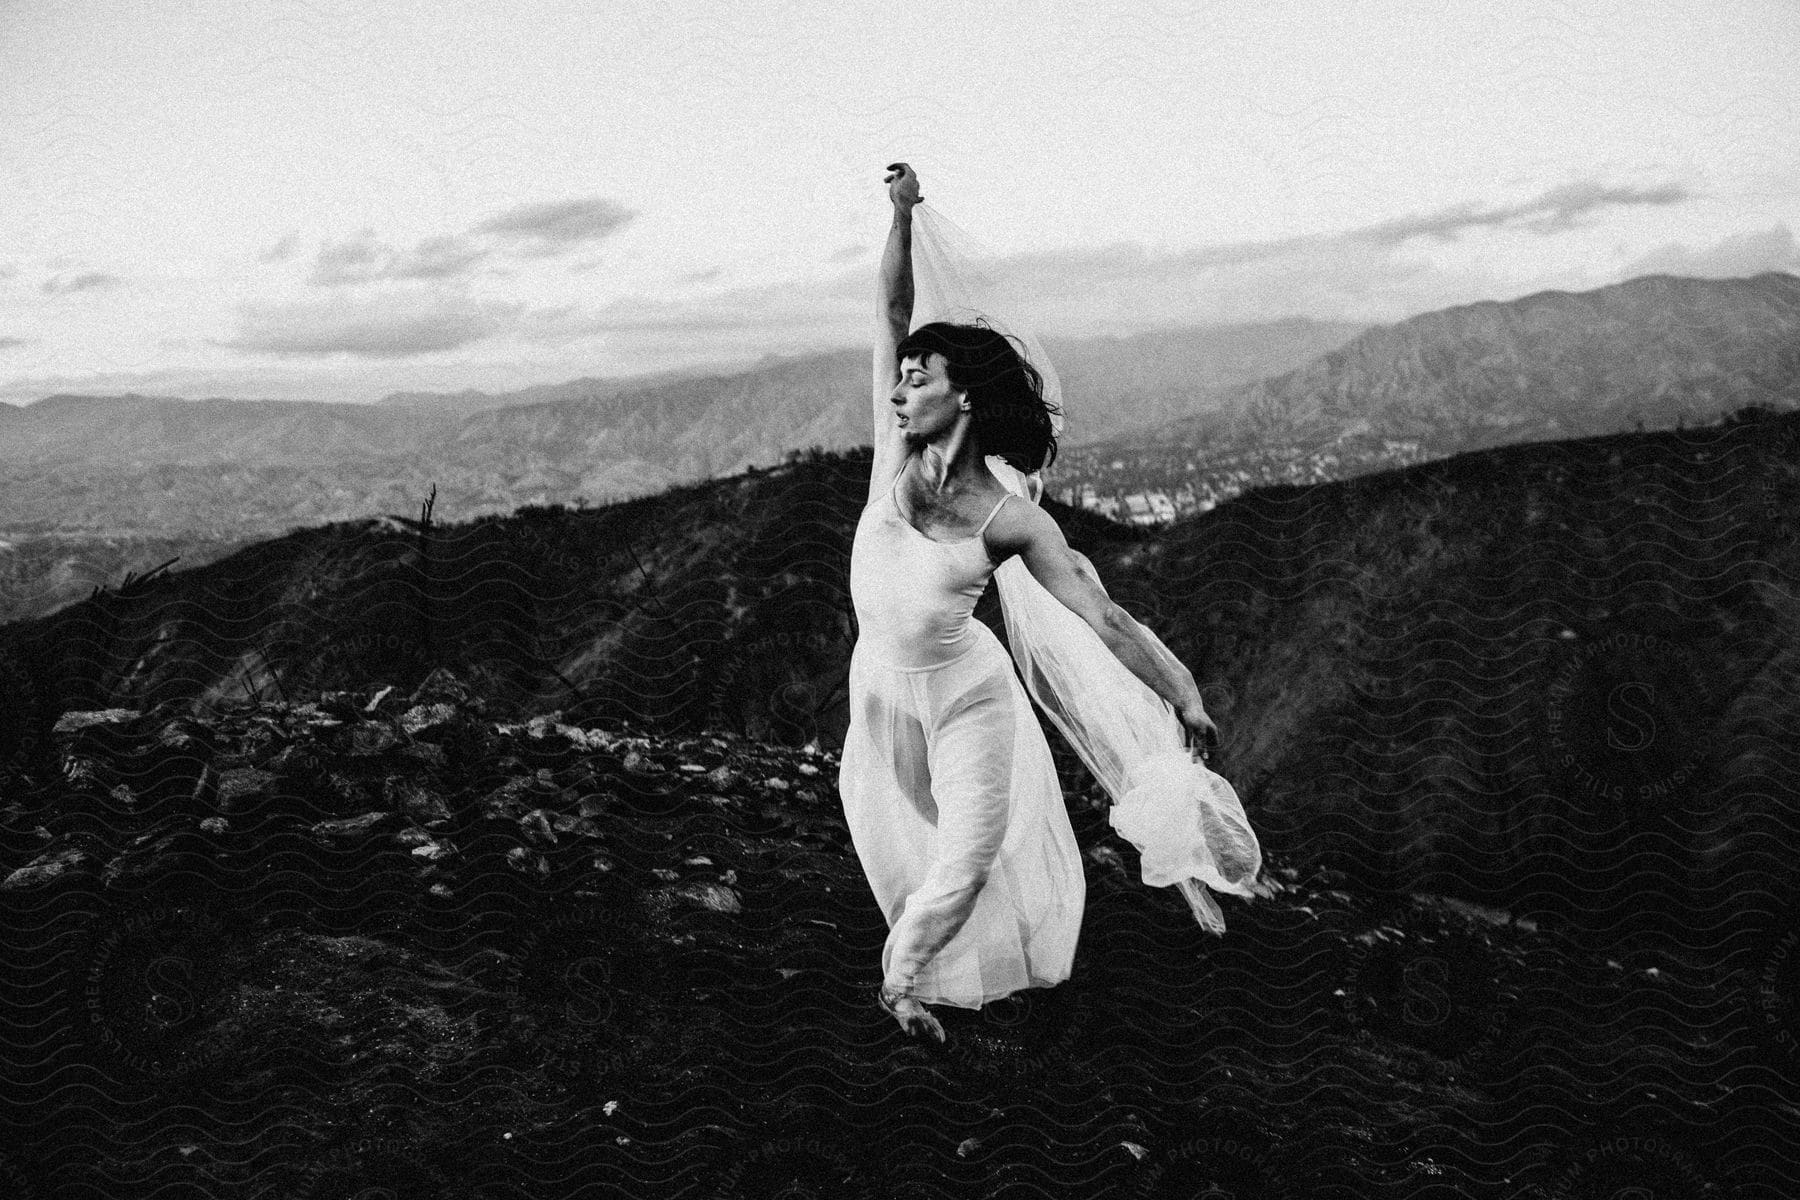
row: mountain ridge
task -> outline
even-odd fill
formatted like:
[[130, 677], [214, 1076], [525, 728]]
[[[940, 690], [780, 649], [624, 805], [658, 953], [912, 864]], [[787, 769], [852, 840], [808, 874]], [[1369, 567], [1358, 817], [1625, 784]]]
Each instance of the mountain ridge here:
[[[1741, 279], [1715, 280], [1665, 275], [1644, 276], [1584, 292], [1545, 290], [1509, 301], [1484, 300], [1430, 312], [1368, 331], [1302, 367], [1238, 389], [1233, 397], [1241, 425], [1265, 434], [1292, 425], [1374, 416], [1393, 434], [1457, 435], [1446, 414], [1463, 417], [1460, 448], [1475, 448], [1484, 422], [1569, 434], [1607, 432], [1621, 416], [1667, 421], [1677, 413], [1657, 410], [1656, 401], [1678, 398], [1685, 419], [1706, 419], [1722, 405], [1800, 402], [1800, 277], [1777, 271]], [[1729, 349], [1745, 362], [1722, 395], [1699, 386], [1715, 377], [1707, 350]], [[1571, 353], [1592, 352], [1560, 393], [1546, 376]], [[1611, 336], [1635, 345], [1637, 353], [1616, 353], [1610, 363], [1595, 344]], [[1678, 351], [1655, 354], [1657, 339], [1677, 341]], [[1646, 397], [1641, 391], [1650, 382], [1661, 385]]]
[[[1160, 531], [1133, 529], [1047, 499], [1044, 505], [1106, 580], [1109, 593], [1191, 664], [1226, 734], [1225, 756], [1274, 835], [1318, 837], [1344, 854], [1331, 864], [1379, 883], [1449, 891], [1503, 907], [1546, 846], [1627, 826], [1677, 838], [1699, 864], [1746, 837], [1768, 813], [1731, 780], [1763, 768], [1729, 748], [1797, 707], [1800, 633], [1782, 581], [1800, 575], [1800, 414], [1748, 408], [1723, 425], [1507, 446], [1330, 483], [1257, 489]], [[471, 680], [498, 710], [639, 721], [679, 731], [725, 728], [762, 740], [832, 744], [847, 721], [843, 682], [856, 627], [845, 578], [855, 518], [866, 498], [867, 451], [825, 454], [587, 511], [541, 506], [466, 523], [425, 526], [411, 516], [326, 525], [247, 547], [214, 563], [111, 590], [44, 618], [0, 626], [14, 696], [37, 694], [38, 721], [62, 711], [281, 696], [383, 681], [407, 685], [442, 665]], [[1555, 749], [1577, 736], [1557, 724], [1571, 708], [1603, 723], [1620, 685], [1655, 701], [1656, 748], [1621, 758], [1589, 729], [1574, 763], [1599, 754], [1612, 774], [1650, 786], [1681, 778], [1679, 794], [1650, 794], [1635, 808], [1588, 794]], [[1407, 796], [1403, 827], [1343, 797], [1336, 776], [1373, 773]], [[1481, 851], [1475, 858], [1370, 850], [1371, 820], [1388, 846], [1430, 836]], [[1004, 636], [992, 587], [975, 612]], [[1543, 847], [1511, 827], [1525, 813], [1542, 824]], [[1720, 823], [1694, 825], [1701, 803], [1730, 808]]]

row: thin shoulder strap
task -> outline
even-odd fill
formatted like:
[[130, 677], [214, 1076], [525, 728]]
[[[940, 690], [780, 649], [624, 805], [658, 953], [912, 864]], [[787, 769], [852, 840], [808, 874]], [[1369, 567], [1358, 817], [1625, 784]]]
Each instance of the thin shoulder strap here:
[[1011, 492], [1003, 496], [977, 530], [974, 536], [979, 537], [985, 530], [987, 526], [992, 520], [1006, 500], [1011, 497]]

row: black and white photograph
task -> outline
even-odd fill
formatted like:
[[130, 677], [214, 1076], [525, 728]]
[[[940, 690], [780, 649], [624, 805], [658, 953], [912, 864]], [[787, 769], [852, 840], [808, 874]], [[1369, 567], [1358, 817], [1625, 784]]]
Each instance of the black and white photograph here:
[[0, 1196], [8, 1200], [1062, 1200], [1786, 1200], [1800, 1193], [1800, 7], [1790, 0], [1343, 0], [845, 4], [521, 0], [0, 0]]

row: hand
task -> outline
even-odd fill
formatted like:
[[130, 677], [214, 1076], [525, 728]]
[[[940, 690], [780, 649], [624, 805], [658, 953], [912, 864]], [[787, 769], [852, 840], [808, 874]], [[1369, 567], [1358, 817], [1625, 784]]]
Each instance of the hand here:
[[895, 1017], [904, 1032], [910, 1036], [929, 1033], [940, 1043], [945, 1042], [945, 1034], [939, 1021], [916, 998], [889, 992], [883, 984], [878, 990], [878, 1001], [883, 1009]]
[[1200, 700], [1197, 698], [1177, 710], [1178, 717], [1184, 728], [1188, 748], [1203, 760], [1219, 748], [1221, 739], [1217, 726], [1206, 712]]
[[884, 180], [889, 184], [889, 195], [892, 202], [898, 207], [909, 209], [924, 199], [919, 191], [919, 180], [909, 165], [903, 162], [889, 164]]

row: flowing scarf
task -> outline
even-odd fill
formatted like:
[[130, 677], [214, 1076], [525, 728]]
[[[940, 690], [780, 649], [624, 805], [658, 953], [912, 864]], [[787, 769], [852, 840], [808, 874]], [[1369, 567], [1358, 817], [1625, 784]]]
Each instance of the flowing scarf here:
[[[1208, 889], [1248, 897], [1270, 894], [1260, 879], [1261, 848], [1231, 783], [1191, 756], [1184, 728], [1172, 707], [1121, 662], [1089, 625], [1044, 589], [1018, 555], [1003, 562], [995, 571], [1009, 649], [1028, 692], [1112, 798], [1109, 825], [1140, 852], [1142, 882], [1153, 887], [1177, 886], [1201, 928], [1222, 935], [1224, 917]], [[1067, 410], [1058, 378], [1036, 336], [1015, 317], [1000, 318], [994, 309], [1007, 311], [1000, 287], [976, 268], [977, 255], [967, 234], [922, 202], [913, 209], [912, 253], [915, 296], [912, 329], [932, 321], [971, 322], [977, 315], [1024, 345], [1027, 359], [1043, 374], [1046, 399], [1065, 410], [1051, 419], [1060, 436]], [[1041, 471], [1024, 474], [996, 454], [984, 461], [1006, 490], [1036, 505], [1044, 491]], [[1152, 632], [1137, 624], [1155, 653], [1171, 664], [1179, 661]], [[1090, 560], [1070, 548], [1077, 569], [1105, 590]]]

